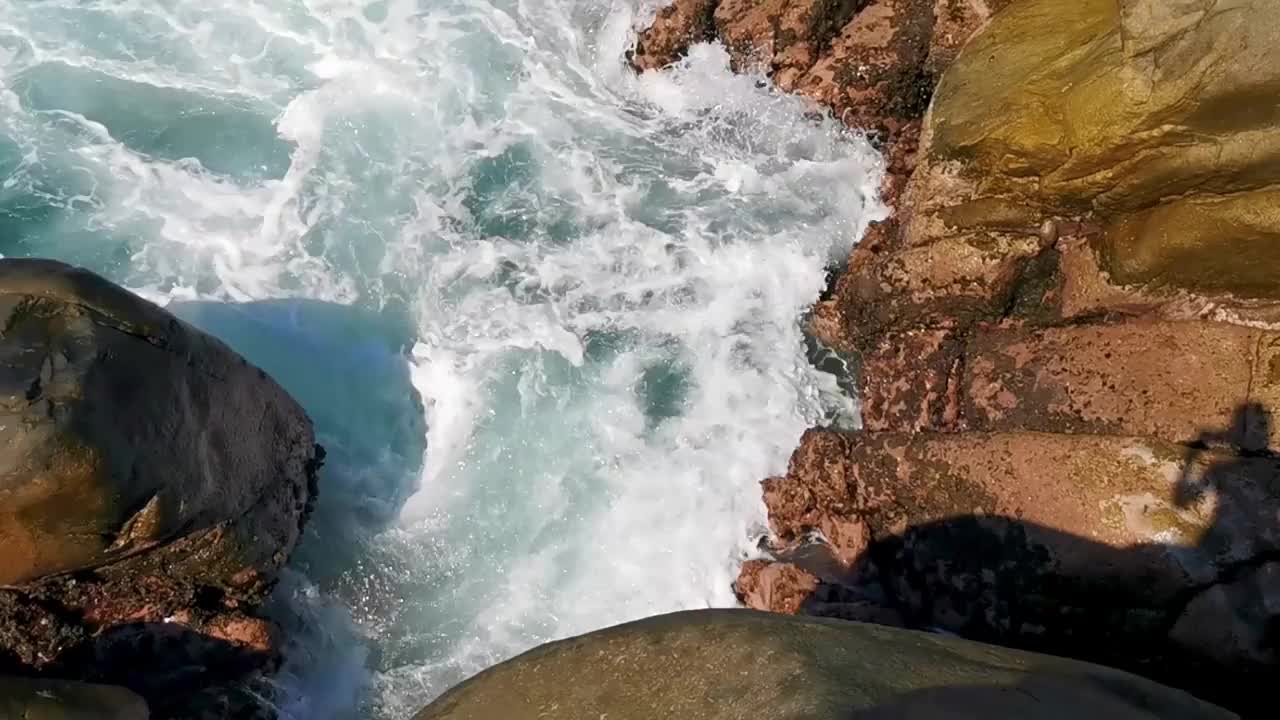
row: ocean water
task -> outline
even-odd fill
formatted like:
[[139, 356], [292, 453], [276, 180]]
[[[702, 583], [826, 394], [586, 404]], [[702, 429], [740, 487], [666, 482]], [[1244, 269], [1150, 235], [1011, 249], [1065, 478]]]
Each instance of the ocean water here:
[[755, 76], [730, 74], [723, 47], [702, 44], [674, 69], [637, 76], [625, 67], [625, 52], [658, 3], [629, 0], [0, 0], [0, 255], [57, 257], [101, 272], [223, 338], [279, 379], [308, 409], [330, 454], [317, 515], [271, 607], [295, 632], [273, 700], [289, 718], [405, 718], [453, 682], [544, 641], [663, 611], [734, 604], [730, 583], [765, 529], [758, 480], [781, 471], [803, 428], [856, 415], [855, 403], [810, 361], [800, 319], [824, 287], [826, 265], [843, 257], [882, 210], [875, 195], [882, 163], [866, 142]]

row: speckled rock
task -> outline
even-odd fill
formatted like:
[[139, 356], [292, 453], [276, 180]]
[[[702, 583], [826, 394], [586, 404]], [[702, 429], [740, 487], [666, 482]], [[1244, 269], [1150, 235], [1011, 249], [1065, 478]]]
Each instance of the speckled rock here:
[[512, 720], [530, 718], [553, 720], [733, 720], [762, 717], [774, 720], [828, 720], [832, 718], [917, 718], [935, 720], [981, 717], [993, 720], [1093, 718], [1100, 720], [1228, 719], [1235, 716], [1183, 693], [1122, 672], [1088, 664], [983, 645], [954, 638], [851, 622], [793, 617], [736, 610], [706, 610], [660, 616], [545, 645], [485, 671], [447, 692], [416, 716], [416, 720]]

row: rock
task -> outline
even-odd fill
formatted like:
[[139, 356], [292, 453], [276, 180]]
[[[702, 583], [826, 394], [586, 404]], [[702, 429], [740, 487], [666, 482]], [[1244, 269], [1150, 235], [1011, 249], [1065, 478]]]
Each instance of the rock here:
[[1215, 0], [1205, 3], [1170, 3], [1166, 0], [1089, 0], [1067, 4], [1046, 0], [1023, 0], [996, 18], [960, 55], [939, 83], [932, 119], [933, 142], [928, 154], [939, 160], [955, 160], [991, 172], [983, 178], [982, 195], [994, 198], [1007, 192], [1060, 212], [1094, 208], [1108, 215], [1152, 207], [1180, 195], [1227, 195], [1265, 188], [1279, 180], [1280, 114], [1270, 101], [1280, 89], [1277, 40], [1280, 9], [1266, 0]]
[[817, 576], [789, 563], [774, 563], [758, 560], [754, 560], [743, 564], [741, 571], [735, 585], [735, 591], [747, 606], [788, 614], [799, 614], [803, 608], [804, 604], [819, 587], [820, 581]]
[[1096, 323], [1029, 330], [1025, 328], [978, 328], [965, 348], [962, 412], [967, 428], [987, 431], [1030, 430], [1050, 432], [1141, 435], [1179, 443], [1213, 442], [1255, 451], [1280, 444], [1280, 433], [1260, 407], [1240, 423], [1235, 436], [1204, 438], [1205, 428], [1233, 427], [1233, 415], [1251, 401], [1280, 401], [1273, 386], [1258, 382], [1267, 369], [1259, 362], [1258, 347], [1280, 344], [1280, 334], [1237, 325], [1198, 321], [1155, 321], [1143, 319], [1114, 323]]
[[778, 86], [787, 90], [792, 89], [795, 79], [809, 69], [826, 49], [831, 39], [852, 16], [860, 3], [855, 0], [718, 0], [714, 13], [717, 35], [729, 50], [736, 70], [762, 69], [770, 74]]
[[651, 27], [641, 32], [630, 60], [639, 71], [660, 68], [684, 56], [692, 42], [717, 39], [724, 43], [737, 71], [764, 71], [779, 88], [812, 98], [852, 127], [877, 134], [888, 160], [883, 196], [891, 206], [912, 170], [921, 117], [931, 97], [938, 73], [951, 61], [960, 45], [1009, 0], [678, 0], [660, 11]]
[[714, 16], [717, 0], [675, 0], [675, 2], [660, 9], [657, 14], [651, 27], [639, 36], [635, 48], [627, 57], [637, 70], [650, 70], [664, 67], [684, 57], [690, 45], [713, 39], [715, 34]]
[[[1220, 0], [1210, 3], [1165, 3], [1160, 0], [1090, 0], [1078, 3], [1031, 0], [1014, 4], [974, 37], [939, 81], [922, 135], [918, 163], [902, 202], [900, 224], [874, 261], [858, 267], [856, 279], [841, 283], [838, 298], [847, 332], [859, 346], [873, 346], [881, 336], [923, 327], [965, 330], [971, 324], [1025, 314], [1015, 303], [1028, 284], [1066, 282], [1052, 249], [1074, 240], [1087, 240], [1097, 263], [1091, 277], [1069, 279], [1078, 286], [1104, 273], [1110, 281], [1142, 287], [1148, 306], [1152, 296], [1175, 301], [1182, 290], [1224, 298], [1280, 298], [1280, 285], [1271, 272], [1280, 220], [1273, 188], [1280, 170], [1280, 115], [1264, 100], [1280, 88], [1274, 57], [1280, 8], [1264, 0]], [[1122, 309], [1123, 298], [1112, 296], [1110, 310]], [[1051, 321], [1055, 312], [1043, 312], [1032, 320]]]
[[478, 720], [519, 718], [641, 720], [696, 718], [703, 720], [755, 717], [788, 720], [839, 718], [1080, 718], [1225, 718], [1235, 716], [1178, 691], [1108, 668], [988, 646], [948, 637], [843, 621], [789, 617], [736, 610], [704, 610], [655, 617], [543, 646], [487, 670], [449, 691], [416, 716], [416, 720]]
[[841, 583], [824, 581], [815, 574], [791, 562], [771, 562], [764, 560], [752, 560], [743, 564], [734, 586], [737, 597], [747, 608], [791, 615], [802, 614], [817, 617], [828, 617], [898, 627], [905, 627], [905, 622], [897, 611], [886, 605], [883, 596], [871, 595]]
[[[316, 494], [316, 472], [323, 457], [306, 414], [275, 382], [223, 345], [154, 305], [86, 271], [44, 260], [1, 260], [0, 265], [0, 358], [0, 448], [0, 537], [9, 549], [0, 560], [0, 645], [16, 668], [87, 680], [105, 664], [127, 667], [102, 649], [116, 627], [142, 627], [193, 633], [215, 644], [260, 652], [267, 667], [274, 655], [271, 624], [252, 616], [295, 546]], [[142, 693], [155, 705], [165, 705], [165, 688], [150, 687]], [[117, 680], [137, 690], [137, 676]]]
[[164, 554], [167, 574], [198, 573], [202, 582], [239, 588], [270, 580], [296, 542], [310, 497], [316, 456], [311, 426], [304, 412], [273, 381], [214, 339], [187, 326], [155, 306], [87, 272], [49, 261], [7, 260], [0, 264], [0, 307], [5, 327], [0, 348], [6, 367], [1, 375], [0, 474], [8, 501], [0, 513], [0, 535], [9, 550], [0, 561], [0, 585], [16, 585], [51, 575], [103, 567], [134, 556]]
[[1274, 638], [1262, 631], [1280, 621], [1280, 585], [1256, 581], [1241, 587], [1240, 575], [1280, 550], [1280, 458], [1272, 455], [1241, 455], [1221, 450], [1195, 449], [1145, 438], [1034, 433], [846, 433], [808, 431], [785, 477], [764, 482], [771, 526], [780, 542], [797, 544], [819, 532], [844, 568], [810, 574], [782, 604], [760, 590], [765, 580], [806, 572], [745, 567], [738, 590], [752, 607], [809, 613], [810, 599], [798, 596], [807, 588], [843, 583], [854, 596], [880, 597], [911, 626], [945, 628], [971, 637], [1116, 665], [1211, 695], [1230, 688], [1246, 698], [1260, 691], [1259, 681], [1274, 661]]
[[0, 717], [27, 720], [147, 720], [149, 715], [146, 703], [135, 694], [124, 688], [56, 680], [45, 680], [0, 676]]

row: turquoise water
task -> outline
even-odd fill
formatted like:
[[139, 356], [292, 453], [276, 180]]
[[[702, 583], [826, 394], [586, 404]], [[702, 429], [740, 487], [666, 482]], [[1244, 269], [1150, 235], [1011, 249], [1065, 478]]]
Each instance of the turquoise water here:
[[670, 609], [733, 605], [730, 582], [764, 528], [758, 480], [781, 471], [803, 428], [853, 411], [834, 379], [808, 363], [799, 319], [824, 286], [824, 265], [844, 256], [880, 208], [874, 196], [881, 163], [867, 145], [755, 77], [730, 75], [722, 48], [701, 45], [678, 68], [636, 77], [622, 61], [634, 30], [655, 8], [638, 0], [208, 0], [0, 0], [0, 255], [56, 257], [95, 269], [218, 334], [277, 377], [307, 406], [330, 453], [319, 510], [274, 608], [299, 627], [277, 700], [288, 718], [402, 717], [471, 672], [546, 640]]

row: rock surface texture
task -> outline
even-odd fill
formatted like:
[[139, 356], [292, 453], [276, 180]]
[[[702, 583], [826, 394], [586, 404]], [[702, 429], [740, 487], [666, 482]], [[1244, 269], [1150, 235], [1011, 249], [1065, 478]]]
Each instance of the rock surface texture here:
[[1185, 720], [1235, 717], [1188, 695], [1117, 670], [934, 635], [865, 624], [780, 616], [741, 610], [712, 610], [660, 616], [540, 647], [463, 682], [420, 713], [415, 720], [504, 720], [535, 717], [550, 720], [685, 720], [727, 720], [760, 716], [774, 720], [891, 719], [941, 720], [980, 717], [995, 720], [1094, 718], [1098, 720]]
[[857, 357], [864, 429], [853, 434], [811, 430], [803, 439], [786, 476], [764, 482], [775, 560], [746, 563], [736, 587], [750, 607], [942, 628], [984, 640], [1114, 664], [1185, 688], [1256, 718], [1274, 714], [1266, 698], [1280, 662], [1280, 459], [1280, 426], [1271, 419], [1280, 399], [1280, 207], [1280, 4], [1267, 0], [1079, 0], [795, 2], [718, 3], [694, 39], [713, 35], [726, 43], [738, 67], [760, 68], [782, 88], [812, 97], [850, 124], [884, 139], [888, 170], [882, 191], [894, 214], [871, 229], [813, 315], [811, 330], [827, 345]]
[[137, 695], [123, 688], [55, 680], [38, 680], [0, 676], [0, 717], [16, 720], [146, 720], [150, 717], [145, 702]]
[[316, 493], [316, 473], [322, 456], [305, 413], [276, 383], [222, 344], [136, 296], [88, 272], [47, 260], [2, 260], [0, 268], [0, 507], [0, 540], [6, 549], [0, 560], [0, 662], [12, 671], [127, 685], [148, 699], [154, 717], [200, 717], [199, 707], [238, 709], [231, 685], [270, 668], [276, 655], [274, 626], [254, 614], [297, 541]]

